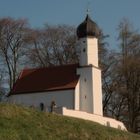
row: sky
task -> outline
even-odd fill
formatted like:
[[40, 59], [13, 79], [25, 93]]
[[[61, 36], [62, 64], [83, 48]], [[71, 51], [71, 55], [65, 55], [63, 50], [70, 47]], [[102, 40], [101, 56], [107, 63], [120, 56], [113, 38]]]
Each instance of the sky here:
[[32, 27], [39, 28], [43, 27], [45, 23], [52, 25], [65, 24], [77, 26], [85, 19], [87, 8], [90, 9], [89, 15], [98, 25], [103, 31], [104, 33], [105, 34], [110, 36], [108, 40], [108, 42], [112, 48], [114, 48], [118, 45], [116, 39], [117, 41], [117, 27], [122, 18], [128, 18], [132, 23], [135, 28], [139, 30], [140, 28], [140, 0], [0, 0], [0, 18], [6, 17], [19, 18], [23, 18], [28, 19], [29, 22]]

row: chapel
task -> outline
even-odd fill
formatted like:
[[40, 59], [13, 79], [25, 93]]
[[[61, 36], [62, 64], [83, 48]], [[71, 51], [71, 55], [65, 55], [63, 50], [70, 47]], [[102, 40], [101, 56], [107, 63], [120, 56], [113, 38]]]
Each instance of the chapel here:
[[64, 115], [81, 118], [93, 121], [95, 121], [104, 125], [110, 126], [112, 127], [126, 129], [122, 122], [117, 121], [111, 118], [103, 117], [102, 94], [101, 70], [99, 67], [98, 54], [98, 40], [100, 32], [98, 25], [92, 20], [88, 14], [87, 15], [84, 20], [77, 28], [77, 40], [79, 45], [81, 45], [77, 47], [80, 48], [80, 56], [79, 63], [66, 65], [46, 67], [46, 68], [25, 69], [20, 73], [19, 77], [14, 85], [12, 90], [10, 91], [8, 99], [10, 103], [21, 104], [21, 105], [30, 106], [37, 108], [41, 110], [45, 110], [50, 111], [52, 103], [56, 106], [56, 110], [59, 109], [61, 110], [61, 114]]
[[59, 66], [55, 66], [43, 68], [29, 69], [24, 69], [21, 73], [9, 95], [10, 101], [18, 104], [22, 104], [30, 106], [38, 107], [43, 105], [45, 109], [49, 107], [52, 101], [55, 101], [58, 107], [65, 107], [71, 109], [85, 111], [89, 113], [97, 114], [102, 115], [102, 100], [101, 71], [98, 65], [98, 43], [99, 29], [96, 23], [87, 15], [85, 19], [77, 28], [77, 40], [80, 45], [80, 62], [77, 64], [72, 64]]

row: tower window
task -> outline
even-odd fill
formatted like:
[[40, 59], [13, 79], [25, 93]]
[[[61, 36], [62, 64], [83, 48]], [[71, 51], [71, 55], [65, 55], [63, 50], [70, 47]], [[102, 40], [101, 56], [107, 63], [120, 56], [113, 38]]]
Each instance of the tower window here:
[[86, 43], [86, 41], [83, 41], [83, 43]]
[[84, 48], [83, 51], [84, 52], [87, 50]]
[[86, 82], [87, 81], [85, 77], [84, 81]]

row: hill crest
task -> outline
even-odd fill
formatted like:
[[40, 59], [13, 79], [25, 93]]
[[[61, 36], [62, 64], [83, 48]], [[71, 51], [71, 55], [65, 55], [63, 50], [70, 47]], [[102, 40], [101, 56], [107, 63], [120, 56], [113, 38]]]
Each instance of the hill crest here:
[[108, 127], [103, 126], [97, 123], [92, 122], [74, 118], [66, 117], [61, 115], [51, 114], [43, 112], [38, 111], [34, 109], [24, 107], [10, 104], [0, 104], [0, 139], [3, 140], [46, 140], [44, 139], [51, 140], [55, 139], [60, 140], [66, 140], [64, 139], [73, 140], [87, 140], [85, 139], [94, 140], [139, 140], [140, 136], [127, 132], [122, 131]]

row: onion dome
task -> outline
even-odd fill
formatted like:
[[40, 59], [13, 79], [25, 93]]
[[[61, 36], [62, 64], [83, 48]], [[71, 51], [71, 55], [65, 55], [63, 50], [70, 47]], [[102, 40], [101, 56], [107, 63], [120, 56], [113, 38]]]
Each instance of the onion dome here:
[[97, 24], [93, 21], [91, 20], [88, 14], [87, 15], [85, 19], [77, 28], [77, 34], [78, 38], [91, 37], [96, 37], [97, 39], [98, 35], [99, 37], [100, 31]]

